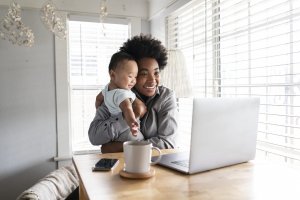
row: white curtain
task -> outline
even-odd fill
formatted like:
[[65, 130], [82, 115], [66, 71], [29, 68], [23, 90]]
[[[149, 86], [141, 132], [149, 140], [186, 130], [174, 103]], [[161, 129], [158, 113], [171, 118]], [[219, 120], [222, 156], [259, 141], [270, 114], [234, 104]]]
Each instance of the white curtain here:
[[168, 63], [164, 70], [161, 73], [161, 84], [175, 91], [176, 95], [177, 98], [184, 97], [190, 97], [192, 94], [192, 89], [188, 71], [186, 64], [185, 58], [183, 54], [180, 50], [176, 49], [178, 50], [169, 50], [168, 53]]

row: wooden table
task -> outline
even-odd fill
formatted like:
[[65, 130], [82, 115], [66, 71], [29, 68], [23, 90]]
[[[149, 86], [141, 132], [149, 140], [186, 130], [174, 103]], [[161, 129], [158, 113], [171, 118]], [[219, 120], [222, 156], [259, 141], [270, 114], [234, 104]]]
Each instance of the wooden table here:
[[[80, 178], [80, 199], [103, 200], [115, 199], [117, 200], [128, 199], [132, 200], [137, 199], [145, 200], [150, 199], [157, 200], [161, 199], [166, 200], [183, 199], [212, 200], [247, 200], [251, 199], [260, 200], [300, 200], [300, 171], [284, 164], [277, 164], [265, 162], [254, 162], [254, 161], [191, 175], [185, 175], [180, 173], [157, 165], [153, 166], [156, 172], [155, 176], [151, 178], [143, 180], [133, 180], [120, 177], [119, 172], [123, 167], [124, 162], [122, 153], [113, 153], [111, 154], [101, 154], [79, 155], [73, 156], [73, 162]], [[92, 172], [92, 166], [101, 158], [117, 158], [121, 161], [116, 168], [109, 172]], [[168, 151], [163, 152], [168, 154]]]

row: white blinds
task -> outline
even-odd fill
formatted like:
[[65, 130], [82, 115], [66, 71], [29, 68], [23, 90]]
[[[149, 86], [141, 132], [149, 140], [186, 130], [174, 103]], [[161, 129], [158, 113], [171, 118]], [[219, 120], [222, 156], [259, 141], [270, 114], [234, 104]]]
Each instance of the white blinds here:
[[70, 37], [69, 43], [70, 53], [70, 61], [71, 85], [99, 85], [105, 85], [109, 81], [108, 76], [108, 64], [110, 60], [111, 55], [117, 51], [123, 42], [127, 40], [129, 32], [128, 29], [128, 24], [119, 24], [107, 23], [101, 24], [96, 22], [76, 21], [69, 21]]
[[70, 74], [71, 102], [71, 116], [72, 138], [72, 146], [73, 152], [83, 152], [95, 149], [99, 150], [99, 147], [91, 145], [88, 138], [88, 128], [95, 114], [95, 97], [109, 81], [108, 68], [109, 62], [112, 54], [118, 51], [120, 47], [129, 38], [129, 25], [119, 20], [112, 20], [108, 23], [101, 24], [96, 22], [90, 22], [96, 20], [88, 17], [84, 18], [73, 17], [69, 23], [69, 52]]
[[261, 103], [260, 110], [258, 140], [257, 146], [258, 150], [268, 157], [299, 164], [300, 158], [300, 39], [300, 0], [198, 0], [192, 2], [170, 15], [167, 19], [167, 25], [168, 49], [179, 48], [185, 54], [193, 85], [194, 96], [206, 97], [247, 96], [260, 97]]

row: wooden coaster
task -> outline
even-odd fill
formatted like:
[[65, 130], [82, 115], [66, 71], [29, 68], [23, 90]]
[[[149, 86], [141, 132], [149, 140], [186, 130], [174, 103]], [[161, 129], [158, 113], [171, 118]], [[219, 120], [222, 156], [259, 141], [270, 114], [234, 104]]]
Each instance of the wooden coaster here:
[[152, 168], [150, 168], [150, 171], [145, 173], [134, 173], [126, 172], [125, 169], [122, 169], [120, 172], [120, 176], [125, 177], [123, 178], [136, 179], [145, 179], [153, 177], [155, 174], [155, 170]]

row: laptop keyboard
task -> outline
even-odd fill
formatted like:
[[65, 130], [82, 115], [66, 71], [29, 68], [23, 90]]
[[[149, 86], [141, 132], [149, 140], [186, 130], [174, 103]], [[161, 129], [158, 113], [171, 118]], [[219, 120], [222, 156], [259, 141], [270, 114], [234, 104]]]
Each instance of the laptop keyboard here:
[[189, 165], [189, 160], [183, 160], [179, 161], [173, 161], [172, 163], [183, 167], [187, 167], [188, 169]]

